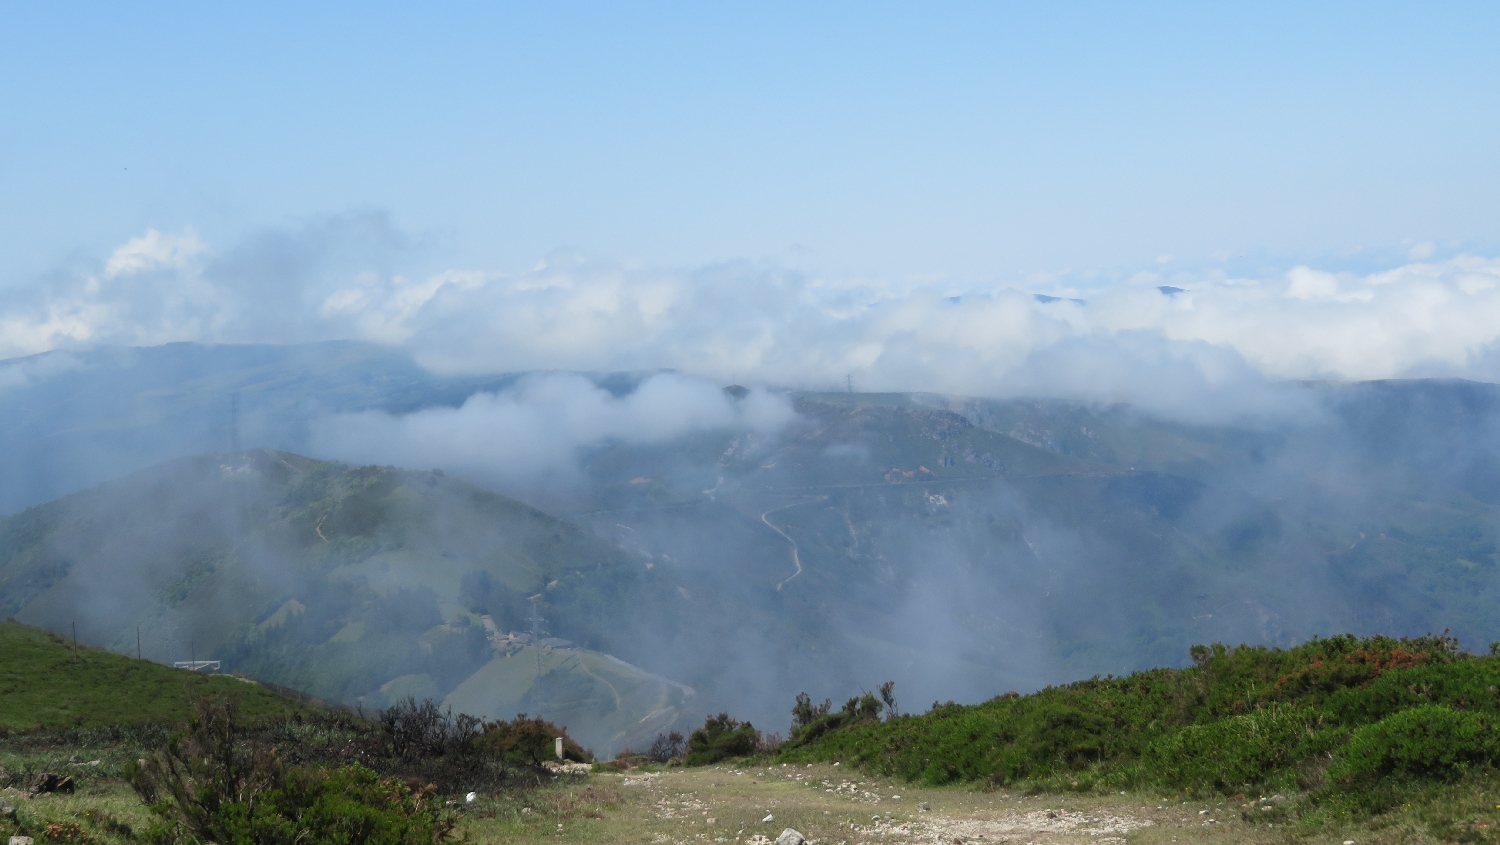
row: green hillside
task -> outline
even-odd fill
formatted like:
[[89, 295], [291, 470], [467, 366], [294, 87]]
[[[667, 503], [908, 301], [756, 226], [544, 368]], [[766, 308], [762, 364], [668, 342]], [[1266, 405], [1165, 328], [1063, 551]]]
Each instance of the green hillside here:
[[[225, 670], [291, 687], [321, 698], [377, 709], [411, 693], [440, 700], [500, 655], [491, 636], [543, 624], [554, 635], [595, 651], [607, 649], [617, 631], [662, 602], [679, 600], [672, 583], [612, 545], [527, 506], [435, 472], [348, 466], [269, 450], [177, 460], [0, 520], [0, 613], [59, 632], [76, 626], [81, 640], [133, 654], [138, 627], [144, 656], [163, 663], [195, 657], [221, 660]], [[624, 722], [635, 724], [658, 708], [654, 698], [619, 699], [626, 712], [596, 713], [571, 725], [574, 735], [606, 752]], [[546, 716], [573, 706], [572, 698], [550, 699], [540, 693], [529, 698], [530, 712]], [[579, 663], [560, 670], [584, 686], [605, 685]]]
[[53, 633], [12, 621], [0, 623], [0, 728], [25, 730], [186, 721], [195, 702], [205, 696], [229, 696], [239, 700], [240, 712], [250, 720], [286, 715], [305, 708], [296, 702], [245, 680], [228, 676], [198, 674], [85, 646], [75, 649], [69, 641]]
[[1218, 645], [1194, 648], [1194, 666], [1091, 679], [1022, 695], [1009, 693], [976, 705], [936, 704], [927, 713], [880, 718], [881, 703], [869, 695], [834, 711], [804, 699], [794, 711], [793, 732], [776, 756], [786, 762], [837, 760], [910, 781], [927, 783], [976, 782], [1057, 790], [1151, 788], [1198, 793], [1258, 795], [1301, 793], [1301, 812], [1380, 811], [1410, 799], [1427, 787], [1474, 779], [1487, 783], [1500, 761], [1500, 655], [1467, 655], [1447, 636], [1405, 639], [1338, 637], [1313, 640], [1289, 649]]
[[694, 691], [601, 653], [579, 649], [524, 647], [495, 658], [453, 690], [444, 702], [455, 710], [488, 719], [510, 719], [521, 713], [545, 713], [549, 720], [579, 735], [571, 726], [582, 725], [590, 732], [585, 738], [602, 748], [647, 748], [658, 733], [666, 732], [697, 717]]

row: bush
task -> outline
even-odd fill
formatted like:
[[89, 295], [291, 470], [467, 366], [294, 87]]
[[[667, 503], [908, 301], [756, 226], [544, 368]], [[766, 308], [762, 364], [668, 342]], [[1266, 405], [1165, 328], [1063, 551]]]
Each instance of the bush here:
[[1189, 726], [1159, 739], [1148, 746], [1143, 762], [1147, 777], [1165, 786], [1229, 791], [1239, 787], [1263, 785], [1278, 779], [1294, 780], [1293, 768], [1317, 749], [1319, 735], [1314, 732], [1312, 714], [1303, 708], [1281, 704], [1272, 704], [1251, 713], [1202, 725]]
[[1489, 721], [1479, 714], [1455, 710], [1442, 704], [1428, 704], [1401, 711], [1355, 731], [1328, 771], [1329, 780], [1339, 787], [1350, 788], [1390, 775], [1443, 780], [1453, 780], [1473, 766], [1495, 760], [1500, 744]]
[[481, 720], [466, 714], [453, 715], [451, 708], [443, 709], [430, 699], [420, 702], [410, 696], [378, 714], [378, 723], [394, 757], [432, 757], [463, 751], [480, 735]]
[[703, 727], [693, 731], [688, 739], [686, 749], [686, 764], [694, 766], [712, 764], [729, 758], [750, 756], [755, 753], [760, 741], [759, 734], [749, 722], [740, 722], [724, 712], [716, 716], [708, 716]]
[[645, 756], [658, 763], [664, 764], [682, 755], [685, 748], [685, 740], [682, 734], [674, 730], [667, 734], [660, 733]]
[[565, 730], [540, 717], [529, 718], [523, 712], [513, 720], [486, 723], [476, 742], [479, 748], [512, 763], [534, 766], [556, 759], [555, 740], [560, 737], [564, 740], [564, 759], [576, 762], [592, 762], [593, 756], [567, 735]]
[[415, 793], [395, 778], [384, 779], [357, 764], [337, 769], [284, 766], [270, 749], [244, 742], [236, 730], [234, 705], [223, 701], [203, 701], [186, 730], [171, 739], [159, 752], [126, 767], [126, 777], [159, 821], [146, 835], [147, 841], [160, 843], [211, 842], [253, 845], [294, 842], [310, 845], [415, 845], [443, 840], [452, 827], [431, 798], [431, 788]]

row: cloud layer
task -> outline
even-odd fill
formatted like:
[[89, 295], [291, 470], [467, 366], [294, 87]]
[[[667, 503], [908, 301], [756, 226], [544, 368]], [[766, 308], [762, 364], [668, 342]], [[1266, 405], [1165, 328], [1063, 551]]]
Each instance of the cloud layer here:
[[316, 453], [351, 462], [442, 468], [503, 485], [564, 485], [574, 480], [580, 450], [611, 443], [642, 445], [663, 443], [696, 430], [733, 429], [772, 435], [796, 416], [786, 398], [756, 388], [741, 397], [731, 397], [709, 380], [667, 373], [651, 376], [622, 397], [613, 395], [580, 375], [556, 373], [528, 376], [503, 393], [474, 393], [459, 407], [430, 408], [399, 416], [378, 412], [333, 415], [316, 420], [311, 446]]
[[269, 233], [221, 254], [188, 230], [171, 235], [153, 230], [120, 246], [93, 274], [57, 279], [0, 309], [0, 354], [11, 356], [99, 343], [147, 345], [171, 341], [268, 342], [356, 338], [408, 347], [426, 366], [445, 372], [672, 369], [724, 381], [818, 388], [842, 387], [851, 376], [856, 389], [932, 391], [994, 396], [1034, 394], [1131, 401], [1166, 411], [1185, 404], [1247, 404], [1245, 388], [1288, 379], [1369, 379], [1424, 375], [1496, 378], [1500, 366], [1500, 259], [1469, 255], [1411, 263], [1366, 275], [1331, 273], [1304, 266], [1261, 278], [1170, 278], [1144, 274], [1124, 284], [1086, 291], [1053, 290], [1059, 299], [1012, 287], [969, 291], [813, 278], [775, 266], [747, 262], [669, 271], [557, 255], [526, 273], [509, 275], [457, 269], [411, 277], [388, 269], [402, 239], [379, 215], [333, 220], [295, 233]]

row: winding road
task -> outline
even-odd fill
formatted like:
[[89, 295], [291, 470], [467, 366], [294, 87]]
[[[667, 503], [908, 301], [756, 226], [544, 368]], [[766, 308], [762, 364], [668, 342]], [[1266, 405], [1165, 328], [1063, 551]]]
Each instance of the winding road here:
[[770, 513], [796, 506], [824, 501], [829, 497], [825, 495], [817, 497], [809, 501], [797, 502], [769, 509], [761, 515], [761, 521], [786, 540], [791, 547], [792, 560], [795, 566], [795, 572], [775, 585], [775, 590], [780, 591], [784, 584], [802, 574], [803, 568], [800, 562], [800, 556], [797, 543], [787, 533], [770, 522], [768, 518]]

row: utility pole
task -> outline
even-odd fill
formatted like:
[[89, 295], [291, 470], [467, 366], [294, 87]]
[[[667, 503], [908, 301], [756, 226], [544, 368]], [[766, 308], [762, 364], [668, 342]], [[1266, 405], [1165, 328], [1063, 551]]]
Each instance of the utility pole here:
[[239, 427], [239, 394], [236, 390], [230, 397], [230, 453], [238, 453], [241, 449]]

